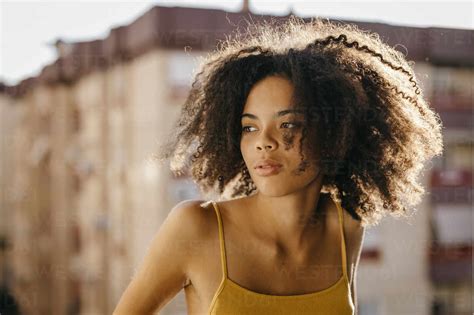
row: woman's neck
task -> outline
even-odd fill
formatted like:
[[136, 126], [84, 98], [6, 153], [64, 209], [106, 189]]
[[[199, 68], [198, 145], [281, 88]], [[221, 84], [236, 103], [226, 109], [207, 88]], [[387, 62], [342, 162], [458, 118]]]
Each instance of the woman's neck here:
[[320, 213], [323, 209], [322, 205], [324, 201], [324, 194], [321, 194], [321, 185], [316, 180], [304, 189], [294, 193], [280, 197], [266, 196], [258, 192], [249, 199], [252, 218], [252, 221], [256, 230], [267, 239], [274, 242], [284, 250], [297, 250], [308, 245], [308, 239], [325, 228], [320, 219]]

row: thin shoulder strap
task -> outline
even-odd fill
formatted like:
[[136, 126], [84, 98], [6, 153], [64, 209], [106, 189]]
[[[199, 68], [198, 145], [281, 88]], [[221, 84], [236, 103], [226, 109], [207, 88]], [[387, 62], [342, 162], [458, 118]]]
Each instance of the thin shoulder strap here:
[[347, 269], [346, 247], [345, 243], [344, 230], [343, 225], [344, 227], [343, 220], [343, 211], [341, 206], [339, 202], [335, 201], [338, 210], [339, 222], [340, 229], [341, 247], [342, 265], [343, 275], [347, 278], [348, 278]]
[[226, 260], [225, 247], [224, 232], [222, 218], [218, 207], [215, 201], [212, 201], [212, 203], [216, 213], [218, 221], [219, 234], [219, 238], [221, 255], [221, 261], [223, 274], [227, 279], [227, 269]]

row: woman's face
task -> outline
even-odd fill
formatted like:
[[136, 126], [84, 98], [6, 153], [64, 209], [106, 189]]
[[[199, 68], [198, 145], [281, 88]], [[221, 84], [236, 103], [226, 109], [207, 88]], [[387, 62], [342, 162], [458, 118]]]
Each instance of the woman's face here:
[[[319, 172], [318, 164], [315, 160], [317, 154], [308, 150], [303, 151], [305, 160], [301, 161], [300, 148], [300, 141], [304, 116], [301, 112], [292, 112], [293, 106], [292, 102], [293, 86], [289, 80], [278, 76], [268, 76], [255, 84], [252, 88], [245, 103], [241, 120], [242, 127], [240, 145], [241, 152], [251, 177], [260, 193], [271, 196], [283, 196], [297, 191], [304, 188], [316, 178]], [[265, 175], [269, 170], [259, 170], [254, 168], [258, 162], [265, 159], [271, 159], [283, 165], [270, 175]], [[304, 141], [306, 147], [310, 137], [309, 132]], [[306, 165], [305, 171], [300, 170], [302, 163]], [[288, 143], [293, 140], [292, 144]]]

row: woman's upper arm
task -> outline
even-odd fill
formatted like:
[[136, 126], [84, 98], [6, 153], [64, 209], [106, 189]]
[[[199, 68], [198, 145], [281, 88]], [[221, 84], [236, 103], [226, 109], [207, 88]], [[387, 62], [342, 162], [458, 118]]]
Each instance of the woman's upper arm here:
[[354, 222], [349, 230], [348, 245], [351, 250], [350, 264], [352, 265], [351, 294], [355, 308], [355, 314], [358, 314], [357, 308], [358, 310], [357, 293], [357, 287], [356, 283], [358, 266], [363, 246], [363, 242], [365, 233], [365, 228], [359, 224]]
[[188, 279], [187, 272], [191, 255], [187, 254], [193, 241], [199, 238], [200, 229], [198, 225], [203, 223], [200, 214], [199, 205], [202, 201], [191, 200], [179, 203], [172, 209], [158, 230], [151, 243], [141, 265], [123, 294], [113, 313], [115, 315], [139, 315], [152, 314], [166, 305], [184, 286]]

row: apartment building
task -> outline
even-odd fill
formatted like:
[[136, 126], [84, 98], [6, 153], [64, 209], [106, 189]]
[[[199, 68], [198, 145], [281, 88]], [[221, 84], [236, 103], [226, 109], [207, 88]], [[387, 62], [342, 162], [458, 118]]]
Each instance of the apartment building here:
[[[83, 42], [57, 42], [58, 60], [44, 68], [37, 77], [26, 79], [15, 86], [1, 86], [0, 99], [2, 140], [0, 148], [1, 221], [0, 232], [3, 259], [0, 265], [4, 270], [2, 280], [18, 302], [24, 314], [110, 314], [139, 266], [154, 235], [172, 207], [184, 199], [213, 197], [203, 195], [188, 176], [174, 177], [166, 167], [153, 162], [152, 156], [161, 140], [166, 138], [185, 98], [201, 55], [209, 51], [244, 18], [261, 19], [271, 18], [244, 12], [226, 12], [221, 10], [156, 6], [130, 24], [112, 29], [106, 38]], [[404, 44], [433, 107], [440, 113], [445, 125], [446, 151], [425, 174], [423, 180], [430, 193], [419, 207], [417, 216], [409, 223], [389, 218], [367, 232], [359, 268], [358, 289], [359, 315], [420, 314], [472, 314], [472, 281], [472, 133], [473, 31], [435, 28], [419, 28], [373, 23], [346, 21], [357, 24], [360, 28], [376, 31], [391, 45]], [[187, 314], [182, 290], [159, 314]]]

